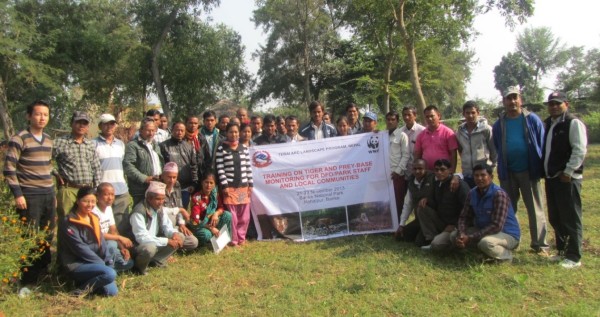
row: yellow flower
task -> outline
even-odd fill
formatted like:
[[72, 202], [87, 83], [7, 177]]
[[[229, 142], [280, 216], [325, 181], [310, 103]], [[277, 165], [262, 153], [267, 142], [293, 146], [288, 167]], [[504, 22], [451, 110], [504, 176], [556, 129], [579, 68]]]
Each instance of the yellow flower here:
[[26, 260], [26, 256], [25, 255], [21, 255], [20, 259], [23, 261]]
[[16, 222], [16, 219], [12, 219], [11, 222], [12, 224], [16, 224], [17, 220]]
[[8, 284], [9, 281], [8, 278], [3, 278], [2, 281], [3, 283]]
[[9, 219], [5, 216], [3, 216], [2, 219], [3, 222], [5, 222]]
[[18, 276], [18, 272], [14, 272], [12, 275], [13, 277], [17, 277]]

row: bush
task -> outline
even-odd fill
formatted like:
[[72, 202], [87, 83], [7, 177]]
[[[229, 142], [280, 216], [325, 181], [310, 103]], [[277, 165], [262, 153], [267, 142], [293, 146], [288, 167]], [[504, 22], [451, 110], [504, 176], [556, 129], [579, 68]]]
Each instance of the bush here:
[[46, 248], [50, 248], [50, 244], [44, 240], [44, 235], [28, 224], [26, 219], [22, 218], [22, 220], [16, 212], [13, 202], [13, 196], [5, 182], [0, 183], [0, 289], [2, 294], [15, 287], [16, 283], [19, 279], [23, 270], [27, 270], [26, 266], [30, 265], [40, 254], [38, 251], [42, 251]]
[[582, 116], [581, 119], [585, 124], [587, 129], [588, 139], [588, 143], [600, 143], [600, 112], [594, 112], [587, 115]]

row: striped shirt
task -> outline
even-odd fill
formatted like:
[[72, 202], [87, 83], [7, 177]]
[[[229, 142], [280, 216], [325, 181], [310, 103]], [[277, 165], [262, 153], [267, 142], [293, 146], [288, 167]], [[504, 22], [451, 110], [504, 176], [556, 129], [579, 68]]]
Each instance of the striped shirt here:
[[53, 168], [51, 162], [53, 142], [45, 132], [39, 142], [28, 130], [23, 130], [10, 139], [6, 156], [3, 174], [15, 198], [20, 197], [24, 194], [50, 194], [54, 193], [54, 186], [51, 173]]
[[252, 187], [253, 185], [250, 157], [248, 149], [244, 145], [239, 144], [237, 149], [233, 150], [226, 144], [221, 144], [218, 148], [216, 154], [216, 166], [219, 182], [222, 188], [230, 187], [234, 188], [247, 187]]
[[59, 173], [62, 179], [66, 182], [77, 185], [89, 185], [96, 188], [101, 178], [101, 173], [99, 160], [95, 150], [94, 144], [89, 140], [84, 138], [83, 142], [79, 143], [75, 142], [71, 134], [57, 139], [54, 144], [53, 155], [56, 161]]
[[99, 136], [92, 140], [98, 157], [100, 162], [101, 175], [100, 182], [107, 182], [112, 184], [115, 190], [115, 195], [122, 195], [128, 192], [128, 188], [125, 180], [122, 161], [123, 161], [125, 150], [125, 145], [120, 139], [114, 138], [110, 144], [103, 136]]

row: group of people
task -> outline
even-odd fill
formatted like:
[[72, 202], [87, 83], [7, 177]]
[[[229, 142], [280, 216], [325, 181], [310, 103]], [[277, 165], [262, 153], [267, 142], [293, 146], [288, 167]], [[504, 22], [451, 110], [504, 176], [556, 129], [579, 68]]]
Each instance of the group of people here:
[[[99, 137], [87, 139], [91, 119], [86, 112], [76, 111], [71, 118], [71, 134], [52, 140], [44, 131], [50, 117], [50, 106], [41, 100], [27, 106], [28, 127], [10, 139], [3, 173], [14, 196], [18, 213], [28, 222], [46, 233], [46, 241], [50, 242], [58, 218], [58, 260], [79, 289], [112, 296], [118, 293], [115, 281], [117, 272], [132, 270], [145, 275], [149, 266], [166, 266], [177, 250], [191, 250], [206, 244], [226, 226], [230, 234], [232, 247], [244, 245], [251, 229], [250, 202], [253, 186], [249, 146], [304, 141], [361, 133], [377, 132], [377, 114], [367, 111], [360, 121], [358, 105], [351, 103], [333, 125], [323, 105], [316, 100], [309, 105], [310, 121], [302, 126], [296, 116], [249, 116], [246, 109], [240, 108], [232, 118], [207, 110], [200, 117], [193, 115], [169, 125], [166, 117], [156, 110], [148, 111], [133, 139], [126, 144], [115, 137], [117, 121], [111, 114], [102, 114], [98, 121]], [[580, 266], [582, 233], [580, 192], [583, 161], [586, 150], [585, 125], [568, 112], [568, 102], [564, 94], [555, 91], [548, 99], [549, 118], [543, 123], [536, 115], [523, 109], [518, 88], [512, 87], [503, 95], [505, 112], [492, 128], [480, 117], [478, 105], [470, 100], [462, 107], [465, 121], [456, 132], [442, 124], [439, 110], [433, 105], [424, 110], [426, 126], [418, 124], [416, 108], [406, 107], [400, 113], [405, 124], [400, 128], [400, 114], [393, 110], [384, 117], [390, 137], [390, 163], [400, 225], [395, 235], [398, 239], [415, 242], [424, 249], [447, 250], [475, 245], [492, 259], [510, 260], [520, 240], [520, 228], [515, 214], [519, 197], [523, 196], [530, 224], [531, 248], [536, 252], [547, 253], [545, 213], [542, 208], [540, 178], [545, 177], [549, 219], [555, 230], [558, 254], [553, 258], [568, 268]], [[32, 264], [22, 268], [22, 283], [33, 283], [51, 262], [50, 249], [46, 247]], [[455, 173], [458, 152], [461, 158], [462, 174]], [[498, 171], [500, 187], [492, 182], [494, 168]], [[415, 220], [407, 224], [408, 217], [414, 210]]]
[[[405, 177], [398, 177], [395, 169], [393, 175], [397, 203], [403, 206], [399, 215], [399, 227], [395, 234], [399, 240], [412, 241], [425, 250], [444, 251], [475, 246], [493, 261], [513, 261], [512, 251], [518, 247], [520, 240], [520, 227], [516, 216], [518, 200], [522, 197], [527, 211], [531, 241], [531, 251], [546, 257], [568, 269], [581, 266], [582, 246], [582, 206], [580, 197], [583, 167], [587, 144], [586, 125], [569, 112], [569, 103], [565, 94], [557, 91], [549, 94], [546, 104], [550, 115], [544, 122], [536, 115], [523, 108], [519, 87], [509, 87], [503, 94], [504, 111], [492, 127], [480, 115], [476, 102], [468, 101], [463, 106], [464, 121], [455, 132], [440, 123], [440, 113], [434, 106], [427, 107], [424, 112], [426, 127], [413, 123], [414, 112], [404, 109], [403, 116], [406, 126], [401, 128], [408, 137], [409, 163], [405, 169], [399, 168]], [[555, 233], [557, 254], [549, 254], [550, 247], [546, 240], [547, 226], [542, 194], [542, 177], [544, 179], [548, 217]], [[392, 157], [396, 140], [401, 144], [406, 143], [403, 138], [390, 138]], [[455, 173], [458, 153], [461, 159], [462, 173]], [[497, 170], [500, 186], [493, 183], [493, 170]], [[415, 211], [415, 220], [407, 224], [408, 216]]]

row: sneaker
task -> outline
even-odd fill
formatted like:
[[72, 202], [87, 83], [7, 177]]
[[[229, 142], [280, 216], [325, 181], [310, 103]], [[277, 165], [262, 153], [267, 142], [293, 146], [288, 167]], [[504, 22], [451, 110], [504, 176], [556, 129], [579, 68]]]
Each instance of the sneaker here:
[[549, 257], [548, 256], [548, 260], [551, 262], [560, 262], [562, 261], [564, 257], [562, 255], [556, 254], [557, 255], [553, 255]]
[[429, 244], [427, 245], [421, 246], [421, 250], [431, 250], [431, 244]]
[[560, 264], [563, 268], [568, 269], [572, 269], [577, 268], [581, 266], [581, 262], [575, 262], [571, 260], [567, 259], [564, 259]]

